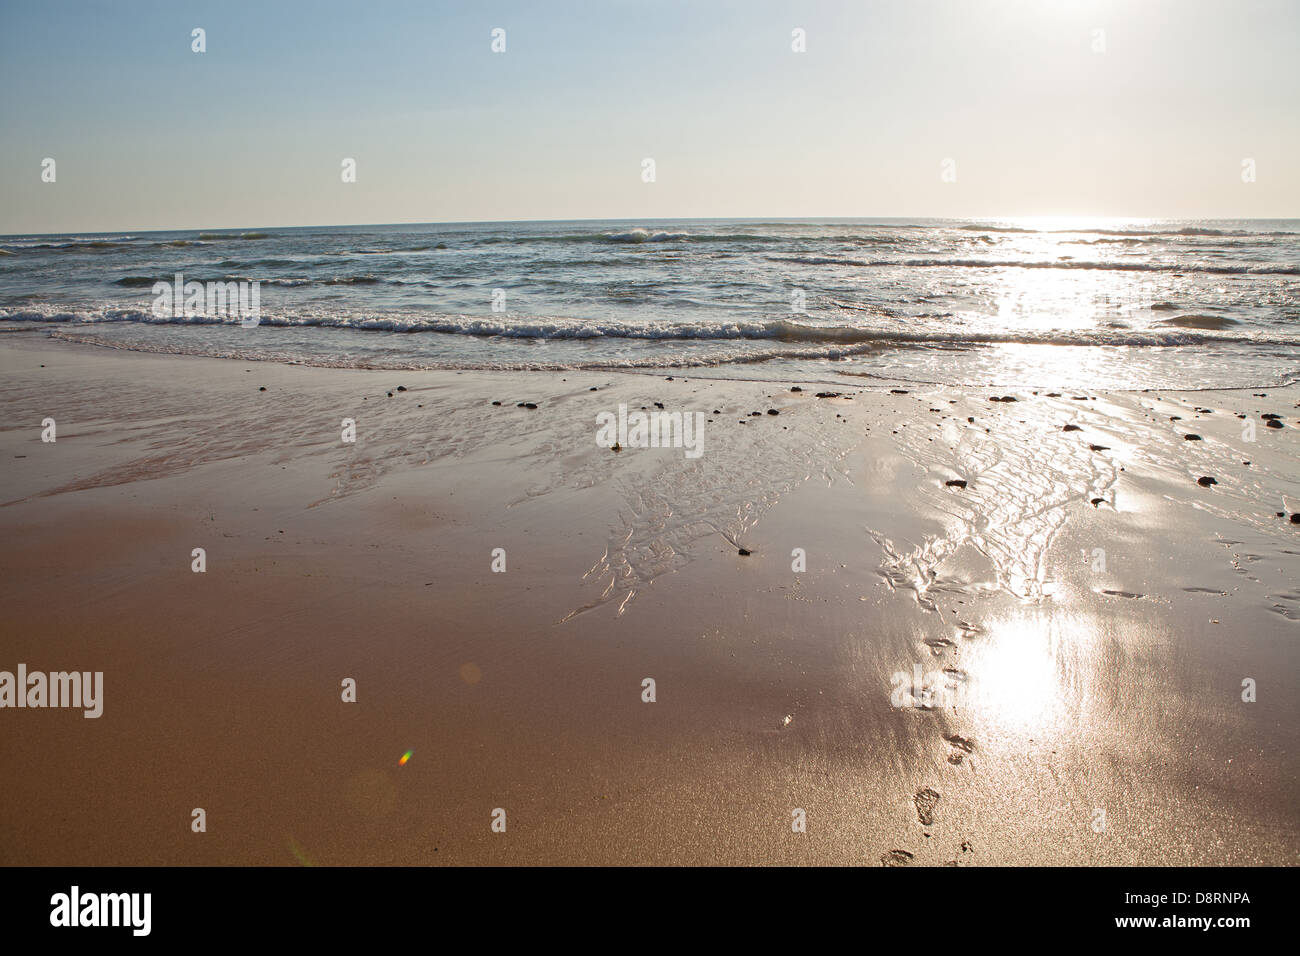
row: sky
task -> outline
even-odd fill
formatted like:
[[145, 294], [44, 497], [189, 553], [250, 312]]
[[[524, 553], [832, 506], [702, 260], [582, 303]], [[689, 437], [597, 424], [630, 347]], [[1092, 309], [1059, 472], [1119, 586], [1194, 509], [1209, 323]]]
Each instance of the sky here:
[[[1112, 216], [1202, 218], [1300, 218], [1300, 3], [1295, 0], [601, 0], [301, 2], [297, 0], [45, 0], [0, 0], [0, 234], [531, 219]], [[194, 28], [205, 30], [206, 53], [192, 51]], [[356, 162], [356, 182], [342, 182], [342, 163]], [[54, 159], [55, 182], [41, 181], [46, 158]], [[505, 52], [491, 49], [496, 28], [505, 30]], [[805, 31], [806, 51], [793, 50], [795, 29]], [[643, 181], [645, 159], [654, 160], [654, 182]]]

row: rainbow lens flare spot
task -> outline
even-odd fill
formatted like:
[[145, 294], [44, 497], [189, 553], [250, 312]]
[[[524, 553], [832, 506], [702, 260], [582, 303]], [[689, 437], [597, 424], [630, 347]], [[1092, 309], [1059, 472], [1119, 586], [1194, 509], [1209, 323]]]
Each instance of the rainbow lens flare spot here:
[[399, 765], [405, 765], [413, 755], [413, 750], [409, 750], [405, 752], [399, 760]]

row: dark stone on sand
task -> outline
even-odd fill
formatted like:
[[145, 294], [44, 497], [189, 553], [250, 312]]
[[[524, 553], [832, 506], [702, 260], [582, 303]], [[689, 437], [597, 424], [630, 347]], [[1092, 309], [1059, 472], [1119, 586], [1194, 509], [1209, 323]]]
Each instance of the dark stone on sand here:
[[815, 397], [822, 398], [831, 398], [840, 397], [841, 393], [835, 392], [818, 392]]
[[590, 386], [589, 391], [598, 391], [598, 388], [596, 387], [591, 387]]
[[972, 423], [974, 422], [974, 418], [972, 417], [968, 417], [967, 419], [968, 423]]
[[1105, 498], [1093, 498], [1090, 503], [1096, 508], [1099, 504], [1104, 502]]
[[712, 414], [717, 415], [723, 414], [719, 411], [721, 410], [713, 410]]
[[394, 397], [394, 393], [390, 391], [388, 392], [387, 393], [387, 397]]
[[1201, 441], [1202, 439], [1200, 435], [1196, 434], [1184, 434], [1184, 440], [1189, 441]]
[[897, 394], [902, 395], [909, 394], [908, 390], [895, 389], [891, 389], [891, 394]]
[[259, 386], [259, 391], [263, 392], [268, 390], [265, 386], [261, 386], [260, 388]]
[[791, 393], [792, 392], [798, 393], [803, 391], [801, 387], [798, 386], [794, 386], [790, 388]]
[[538, 404], [531, 402], [523, 403], [523, 407], [527, 409], [538, 409]]
[[1047, 397], [1061, 397], [1061, 393], [1052, 392], [1047, 393]]
[[740, 556], [749, 556], [753, 553], [748, 549], [741, 547], [737, 549]]
[[1103, 446], [1095, 444], [1090, 443], [1088, 447], [1091, 451], [1098, 452], [1108, 450], [1110, 450], [1108, 446]]
[[1266, 421], [1266, 427], [1280, 429], [1284, 427], [1283, 423], [1280, 421], [1275, 419], [1271, 419]]
[[1273, 413], [1265, 413], [1260, 416], [1262, 420], [1280, 420], [1281, 416], [1277, 414]]
[[1290, 522], [1294, 524], [1300, 524], [1300, 512], [1290, 514]]
[[775, 409], [768, 409], [767, 414], [770, 415], [775, 416], [780, 414], [779, 410]]
[[1177, 421], [1182, 420], [1180, 416], [1170, 416], [1170, 421]]
[[750, 414], [751, 417], [756, 417], [761, 416], [762, 413], [758, 411], [752, 411]]
[[1076, 431], [1080, 431], [1082, 427], [1072, 424], [1068, 424], [1063, 427], [1062, 431], [1067, 432]]
[[1207, 476], [1198, 477], [1198, 484], [1204, 487], [1209, 487], [1218, 483], [1215, 478]]
[[1277, 511], [1279, 512], [1275, 512], [1275, 516], [1280, 518], [1281, 517], [1286, 517], [1286, 513], [1282, 511]]
[[400, 392], [404, 392], [408, 389], [404, 386], [397, 386], [396, 391]]
[[493, 401], [491, 404], [494, 406], [500, 406], [502, 402], [498, 401]]
[[665, 407], [663, 403], [661, 402], [654, 402], [655, 407], [661, 409], [661, 411]]
[[945, 482], [946, 486], [950, 487], [965, 488], [967, 487], [967, 480], [953, 479]]

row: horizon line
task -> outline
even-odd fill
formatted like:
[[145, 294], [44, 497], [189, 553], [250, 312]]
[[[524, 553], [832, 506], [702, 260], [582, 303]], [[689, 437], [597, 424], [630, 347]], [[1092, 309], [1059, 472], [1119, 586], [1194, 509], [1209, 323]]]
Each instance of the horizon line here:
[[989, 222], [1025, 220], [1063, 220], [1201, 222], [1300, 222], [1300, 216], [1247, 217], [1221, 216], [1180, 217], [1176, 216], [1132, 216], [1085, 214], [1035, 214], [1031, 215], [977, 216], [745, 216], [634, 218], [540, 218], [481, 220], [419, 220], [386, 222], [314, 223], [291, 225], [225, 226], [153, 228], [121, 228], [109, 230], [71, 230], [48, 232], [0, 233], [0, 238], [14, 238], [81, 235], [102, 236], [131, 232], [154, 233], [227, 231], [231, 232], [407, 226], [508, 225], [536, 223], [648, 223], [689, 222], [782, 222], [789, 223], [864, 222], [890, 220], [915, 222], [920, 221]]

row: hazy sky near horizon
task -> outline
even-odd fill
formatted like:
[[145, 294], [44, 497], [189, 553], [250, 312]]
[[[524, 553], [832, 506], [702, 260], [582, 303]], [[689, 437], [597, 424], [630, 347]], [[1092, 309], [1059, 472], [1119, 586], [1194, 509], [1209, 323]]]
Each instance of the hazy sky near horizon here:
[[[0, 233], [212, 228], [403, 222], [607, 218], [966, 216], [1300, 217], [1300, 2], [1291, 0], [942, 0], [625, 0], [529, 2], [78, 0], [25, 3], [0, 0]], [[207, 52], [191, 52], [191, 30], [205, 29]], [[356, 183], [341, 182], [343, 158], [356, 159]], [[41, 182], [44, 158], [56, 160], [56, 182]], [[506, 52], [492, 52], [492, 29], [505, 29]], [[806, 30], [806, 53], [791, 50], [794, 29]], [[656, 182], [642, 181], [645, 158], [655, 160]], [[1246, 159], [1255, 163], [1256, 182], [1242, 182]], [[956, 181], [941, 176], [950, 158]]]

